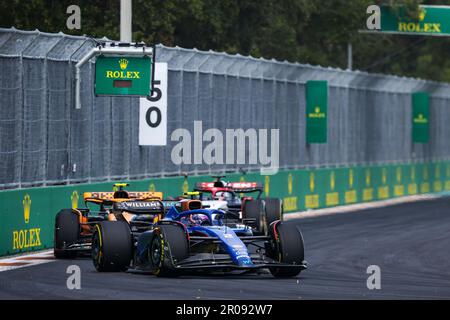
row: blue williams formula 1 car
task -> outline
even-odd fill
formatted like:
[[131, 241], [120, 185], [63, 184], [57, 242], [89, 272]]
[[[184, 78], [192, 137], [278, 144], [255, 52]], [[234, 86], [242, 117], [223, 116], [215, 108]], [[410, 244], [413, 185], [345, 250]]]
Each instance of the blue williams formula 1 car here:
[[172, 205], [163, 218], [143, 232], [133, 232], [127, 223], [119, 221], [113, 222], [106, 221], [98, 223], [93, 237], [92, 248], [92, 256], [94, 265], [98, 271], [120, 271], [131, 269], [149, 271], [158, 276], [175, 276], [188, 272], [198, 271], [202, 272], [213, 271], [227, 272], [237, 270], [247, 272], [268, 268], [274, 277], [295, 277], [307, 266], [304, 260], [304, 251], [302, 234], [295, 224], [278, 221], [271, 223], [268, 236], [254, 236], [251, 227], [245, 224], [245, 219], [242, 223], [230, 224], [227, 220], [227, 212], [222, 210], [202, 208], [202, 203], [198, 200], [185, 199]]

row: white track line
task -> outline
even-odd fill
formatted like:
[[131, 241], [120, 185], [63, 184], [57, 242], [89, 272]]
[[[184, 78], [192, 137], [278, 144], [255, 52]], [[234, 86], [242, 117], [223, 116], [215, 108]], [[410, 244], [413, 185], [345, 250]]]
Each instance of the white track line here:
[[353, 212], [363, 210], [376, 208], [380, 208], [406, 203], [410, 203], [427, 200], [433, 200], [442, 197], [442, 194], [427, 194], [423, 195], [416, 195], [408, 196], [385, 200], [369, 202], [346, 205], [328, 208], [318, 209], [292, 213], [288, 213], [284, 214], [283, 219], [284, 220], [307, 218], [323, 216], [335, 214]]
[[26, 267], [47, 263], [55, 261], [53, 254], [53, 249], [42, 251], [18, 255], [12, 257], [8, 257], [0, 259], [0, 272]]

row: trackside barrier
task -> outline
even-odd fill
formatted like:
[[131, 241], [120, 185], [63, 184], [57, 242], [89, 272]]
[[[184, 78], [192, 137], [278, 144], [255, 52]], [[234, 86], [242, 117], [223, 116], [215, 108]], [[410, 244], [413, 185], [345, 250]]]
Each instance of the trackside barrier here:
[[[257, 181], [264, 185], [264, 196], [283, 198], [285, 213], [354, 203], [379, 200], [410, 195], [446, 191], [450, 191], [450, 162], [438, 162], [377, 166], [373, 166], [284, 171], [272, 176], [262, 176], [258, 173], [249, 173], [245, 175], [228, 175], [226, 181]], [[48, 248], [52, 247], [54, 219], [57, 212], [62, 208], [75, 208], [84, 206], [82, 196], [84, 191], [112, 191], [112, 182], [85, 184], [0, 191], [0, 256]], [[181, 177], [163, 178], [135, 181], [129, 181], [131, 191], [153, 190], [162, 191], [165, 197], [177, 196], [193, 188], [196, 182], [212, 180], [209, 176], [196, 176], [187, 178]]]
[[[202, 133], [214, 128], [223, 133], [228, 129], [279, 129], [279, 165], [282, 170], [297, 170], [307, 168], [347, 167], [355, 164], [360, 165], [442, 161], [450, 161], [450, 128], [448, 121], [450, 114], [450, 84], [400, 77], [337, 69], [249, 57], [209, 51], [190, 50], [156, 45], [156, 60], [160, 63], [167, 63], [167, 97], [167, 147], [139, 146], [139, 119], [144, 120], [140, 99], [136, 97], [119, 97], [95, 96], [94, 82], [96, 66], [92, 60], [81, 68], [81, 109], [75, 109], [74, 66], [97, 45], [91, 38], [22, 30], [0, 28], [0, 104], [2, 112], [0, 123], [0, 189], [8, 189], [80, 183], [100, 183], [115, 177], [134, 179], [182, 175], [184, 171], [192, 175], [222, 172], [258, 171], [259, 163], [240, 164], [236, 159], [225, 164], [191, 163], [176, 164], [171, 160], [174, 147], [180, 142], [170, 139], [176, 129], [185, 129], [195, 138], [194, 121], [202, 121]], [[142, 108], [148, 108], [147, 102], [143, 101]], [[121, 68], [117, 60], [113, 68]], [[161, 102], [151, 106], [163, 107]]]

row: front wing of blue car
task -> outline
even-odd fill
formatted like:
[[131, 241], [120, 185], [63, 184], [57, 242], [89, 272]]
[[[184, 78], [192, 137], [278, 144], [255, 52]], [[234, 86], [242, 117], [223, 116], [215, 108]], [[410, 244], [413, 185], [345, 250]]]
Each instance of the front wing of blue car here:
[[194, 255], [193, 255], [188, 258], [178, 262], [174, 261], [173, 264], [174, 268], [180, 270], [192, 271], [213, 270], [227, 271], [236, 270], [255, 270], [267, 268], [286, 268], [303, 270], [307, 268], [307, 264], [304, 260], [302, 264], [291, 264], [281, 263], [275, 260], [259, 254], [251, 254], [250, 257], [253, 263], [249, 265], [242, 266], [235, 264], [228, 254], [199, 253]]

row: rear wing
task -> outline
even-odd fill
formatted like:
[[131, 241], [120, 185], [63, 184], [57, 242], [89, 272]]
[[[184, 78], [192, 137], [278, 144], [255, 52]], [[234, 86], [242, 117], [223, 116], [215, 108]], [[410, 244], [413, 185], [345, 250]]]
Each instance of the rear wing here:
[[202, 191], [209, 190], [213, 188], [214, 188], [214, 182], [199, 182], [195, 184], [195, 186], [194, 190], [197, 191]]
[[138, 200], [152, 200], [150, 199], [158, 200], [162, 200], [163, 196], [163, 192], [136, 192], [128, 191], [128, 198], [114, 198], [114, 192], [84, 192], [83, 196], [85, 201], [89, 202], [102, 203], [109, 202], [107, 203], [117, 202], [121, 202], [126, 201], [131, 199]]
[[[236, 192], [241, 193], [247, 193], [254, 192], [259, 191], [257, 192], [262, 192], [263, 190], [262, 184], [255, 182], [229, 182], [231, 183], [226, 183], [222, 188], [227, 188], [231, 189]], [[196, 183], [195, 188], [196, 191], [206, 191], [211, 190], [211, 189], [216, 187], [214, 182], [198, 182], [200, 183]]]
[[147, 199], [142, 200], [136, 199], [127, 199], [128, 201], [113, 202], [113, 208], [117, 210], [125, 211], [137, 214], [164, 214], [166, 210], [164, 205], [162, 201], [158, 199], [151, 200]]
[[227, 187], [232, 188], [234, 191], [239, 192], [245, 193], [246, 192], [263, 191], [263, 189], [262, 184], [255, 182], [232, 182], [227, 184]]
[[178, 203], [180, 202], [177, 200], [163, 200], [161, 201], [164, 207], [164, 209], [168, 210], [169, 209], [173, 206], [174, 206]]

